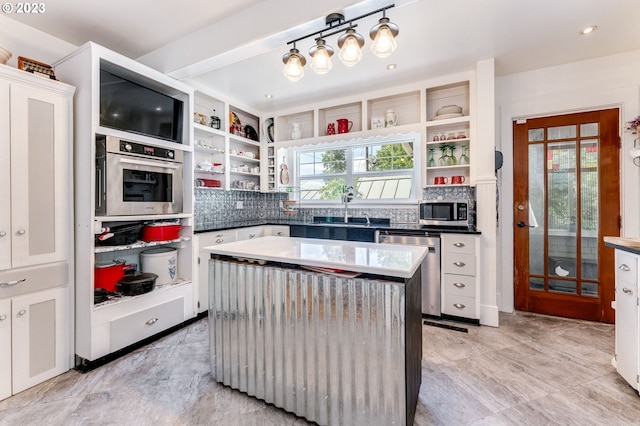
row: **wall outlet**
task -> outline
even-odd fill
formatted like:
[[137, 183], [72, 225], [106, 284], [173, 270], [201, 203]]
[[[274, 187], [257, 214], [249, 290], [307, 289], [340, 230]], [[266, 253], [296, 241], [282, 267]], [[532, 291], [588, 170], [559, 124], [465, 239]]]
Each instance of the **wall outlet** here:
[[236, 209], [243, 209], [243, 201], [236, 201]]

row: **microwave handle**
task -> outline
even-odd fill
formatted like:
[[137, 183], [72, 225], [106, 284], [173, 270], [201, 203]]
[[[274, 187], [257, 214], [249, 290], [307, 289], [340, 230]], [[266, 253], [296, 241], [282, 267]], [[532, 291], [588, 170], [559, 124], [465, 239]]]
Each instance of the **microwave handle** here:
[[164, 162], [153, 162], [133, 159], [125, 158], [121, 158], [119, 162], [123, 163], [146, 166], [159, 168], [178, 169], [180, 166]]

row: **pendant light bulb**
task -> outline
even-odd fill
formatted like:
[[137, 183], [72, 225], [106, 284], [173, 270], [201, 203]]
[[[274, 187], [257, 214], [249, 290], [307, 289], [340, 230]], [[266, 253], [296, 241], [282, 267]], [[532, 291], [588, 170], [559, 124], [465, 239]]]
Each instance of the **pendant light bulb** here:
[[374, 40], [371, 46], [371, 50], [374, 55], [380, 58], [384, 58], [390, 56], [396, 49], [397, 45], [395, 39], [399, 32], [398, 26], [388, 21], [390, 20], [384, 16], [379, 21], [379, 23], [370, 30], [370, 37]]
[[300, 80], [304, 75], [304, 70], [303, 68], [306, 63], [306, 59], [299, 52], [294, 46], [287, 54], [283, 55], [283, 61], [285, 64], [283, 69], [283, 73], [287, 79], [294, 82]]
[[356, 33], [354, 29], [352, 27], [346, 31], [347, 32], [338, 38], [338, 45], [340, 49], [339, 58], [344, 65], [350, 67], [355, 65], [362, 59], [362, 53], [361, 49], [364, 44], [364, 39], [360, 34]]
[[332, 62], [330, 58], [334, 53], [333, 49], [329, 46], [327, 46], [325, 42], [321, 37], [316, 40], [316, 45], [311, 48], [309, 52], [310, 56], [312, 57], [310, 66], [313, 71], [318, 74], [325, 74], [329, 72], [332, 68]]

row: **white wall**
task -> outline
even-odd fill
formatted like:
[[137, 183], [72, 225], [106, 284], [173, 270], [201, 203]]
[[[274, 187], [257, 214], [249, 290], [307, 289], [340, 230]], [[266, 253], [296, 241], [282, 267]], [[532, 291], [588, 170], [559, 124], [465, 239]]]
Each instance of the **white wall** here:
[[77, 46], [62, 40], [2, 15], [0, 15], [0, 44], [13, 54], [7, 64], [13, 67], [17, 67], [17, 62], [18, 56], [21, 56], [49, 64], [51, 64], [77, 49]]
[[497, 138], [496, 145], [504, 154], [504, 166], [498, 175], [498, 184], [500, 189], [499, 226], [498, 268], [498, 304], [501, 311], [513, 312], [513, 148], [512, 119], [550, 115], [611, 107], [621, 107], [621, 182], [622, 236], [640, 237], [640, 169], [634, 166], [628, 152], [632, 148], [634, 136], [623, 131], [624, 123], [639, 115], [640, 57], [640, 51], [626, 53], [496, 78], [496, 122]]

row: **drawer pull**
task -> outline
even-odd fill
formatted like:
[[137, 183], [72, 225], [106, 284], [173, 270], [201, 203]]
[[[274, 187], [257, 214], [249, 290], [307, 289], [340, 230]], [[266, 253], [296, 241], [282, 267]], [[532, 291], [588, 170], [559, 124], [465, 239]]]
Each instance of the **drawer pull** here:
[[280, 232], [277, 232], [277, 236], [283, 236], [284, 233], [282, 231], [278, 231]]
[[156, 323], [159, 319], [157, 318], [153, 318], [146, 321], [147, 326], [148, 325], [152, 325]]
[[464, 267], [466, 264], [465, 263], [460, 261], [455, 261], [457, 262], [453, 262], [454, 265], [460, 267]]
[[624, 289], [623, 287], [623, 293], [627, 294], [631, 294], [634, 292], [630, 289], [625, 287]]
[[467, 307], [463, 304], [459, 303], [456, 303], [452, 305], [454, 306], [454, 307], [458, 309], [463, 309]]
[[20, 280], [16, 280], [7, 282], [0, 283], [0, 287], [8, 287], [13, 286], [26, 281], [26, 279], [18, 279]]
[[255, 238], [256, 235], [252, 233], [253, 234], [249, 234], [249, 239]]
[[221, 238], [217, 238], [215, 242], [217, 243], [221, 243], [225, 241]]
[[460, 242], [453, 243], [454, 246], [458, 248], [466, 247], [465, 246], [465, 244], [461, 242]]
[[624, 264], [620, 264], [618, 267], [619, 270], [627, 272], [631, 270], [630, 269], [628, 265]]
[[17, 235], [21, 236], [26, 234], [26, 230], [25, 229], [21, 229], [17, 231]]
[[24, 309], [23, 309], [18, 312], [18, 316], [23, 316], [28, 312]]
[[0, 237], [5, 237], [7, 235], [5, 231], [0, 231]]
[[454, 285], [453, 286], [457, 287], [458, 288], [463, 288], [467, 286], [464, 283], [456, 282], [452, 284]]
[[217, 234], [216, 237], [222, 237], [225, 235], [223, 234]]
[[0, 321], [3, 321], [7, 319], [7, 315], [0, 315]]

